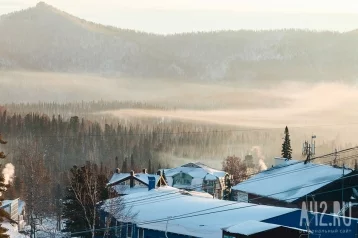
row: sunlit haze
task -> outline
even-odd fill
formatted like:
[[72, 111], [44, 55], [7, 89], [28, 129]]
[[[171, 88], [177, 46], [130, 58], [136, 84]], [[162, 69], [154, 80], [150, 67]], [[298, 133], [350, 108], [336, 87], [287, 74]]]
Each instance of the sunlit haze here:
[[[134, 0], [130, 1], [118, 0], [105, 0], [101, 1], [95, 0], [79, 0], [75, 1], [65, 0], [48, 0], [47, 3], [74, 15], [94, 22], [118, 27], [165, 34], [170, 33], [199, 31], [253, 29], [270, 29], [293, 28], [323, 30], [348, 31], [357, 28], [358, 16], [358, 0], [344, 0], [340, 1], [330, 0], [299, 0], [274, 0], [270, 1], [262, 0], [177, 0]], [[0, 15], [34, 6], [39, 1], [33, 0], [0, 0]]]

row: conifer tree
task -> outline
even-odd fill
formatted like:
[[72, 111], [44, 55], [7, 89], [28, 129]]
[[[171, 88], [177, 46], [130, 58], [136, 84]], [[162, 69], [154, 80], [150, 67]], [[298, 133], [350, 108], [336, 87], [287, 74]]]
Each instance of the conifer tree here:
[[288, 160], [292, 159], [292, 151], [291, 147], [289, 131], [287, 125], [285, 128], [284, 135], [285, 133], [284, 141], [282, 145], [282, 149], [281, 153], [282, 157]]
[[98, 228], [99, 223], [97, 219], [98, 215], [97, 208], [98, 202], [108, 199], [108, 190], [105, 188], [108, 181], [106, 175], [101, 173], [97, 165], [90, 162], [87, 162], [85, 166], [79, 167], [75, 166], [71, 169], [69, 174], [70, 184], [65, 193], [63, 216], [66, 220], [65, 225], [65, 232], [78, 232], [84, 230], [92, 230], [86, 234], [80, 234], [84, 237], [95, 237], [95, 228]]
[[[8, 185], [5, 184], [5, 180], [3, 174], [1, 174], [0, 177], [0, 192], [1, 194], [7, 190]], [[4, 222], [4, 218], [10, 218], [9, 214], [4, 210], [1, 207], [0, 212], [0, 222]], [[10, 238], [8, 237], [10, 236], [5, 233], [9, 230], [1, 226], [1, 223], [0, 225], [0, 238]], [[0, 159], [4, 159], [6, 157], [4, 153], [5, 152], [0, 151]], [[1, 134], [0, 135], [0, 144], [6, 144], [7, 142], [3, 140]], [[1, 195], [0, 200], [0, 207], [2, 204], [3, 199]], [[1, 164], [0, 166], [1, 168]]]

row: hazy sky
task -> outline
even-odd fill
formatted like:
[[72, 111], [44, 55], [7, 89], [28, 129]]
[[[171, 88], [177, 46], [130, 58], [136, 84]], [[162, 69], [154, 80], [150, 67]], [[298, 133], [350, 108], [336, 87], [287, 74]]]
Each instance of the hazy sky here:
[[[305, 28], [323, 30], [333, 30], [346, 31], [358, 28], [358, 0], [242, 0], [47, 0], [45, 2], [67, 12], [85, 19], [108, 25], [160, 33], [170, 33], [188, 31], [250, 28], [257, 29], [288, 28]], [[11, 12], [33, 6], [39, 1], [33, 0], [0, 0], [0, 14]]]

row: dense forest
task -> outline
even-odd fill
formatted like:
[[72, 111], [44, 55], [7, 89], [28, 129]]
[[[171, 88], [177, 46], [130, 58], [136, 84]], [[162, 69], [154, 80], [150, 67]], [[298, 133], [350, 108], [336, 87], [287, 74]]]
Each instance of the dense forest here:
[[[46, 217], [49, 213], [57, 217], [61, 213], [59, 204], [64, 195], [64, 190], [68, 184], [68, 176], [70, 169], [74, 166], [81, 166], [89, 162], [97, 164], [102, 172], [109, 178], [117, 167], [124, 171], [134, 170], [139, 172], [143, 168], [147, 168], [149, 173], [153, 173], [160, 169], [176, 166], [182, 163], [192, 161], [201, 161], [217, 168], [221, 169], [221, 163], [227, 156], [236, 155], [242, 158], [252, 153], [255, 165], [263, 162], [270, 166], [272, 156], [279, 155], [282, 142], [282, 136], [283, 128], [279, 130], [261, 130], [205, 124], [192, 123], [181, 121], [164, 121], [156, 119], [137, 118], [125, 121], [104, 116], [92, 115], [99, 110], [117, 110], [123, 108], [139, 108], [148, 109], [161, 107], [153, 105], [129, 102], [116, 102], [94, 101], [62, 104], [50, 103], [24, 104], [9, 104], [0, 108], [0, 131], [7, 139], [6, 151], [7, 155], [6, 163], [12, 163], [15, 167], [15, 177], [9, 190], [4, 194], [6, 198], [21, 197], [26, 201], [28, 208], [35, 210], [38, 217]], [[338, 145], [336, 141], [327, 141], [317, 145], [317, 149], [320, 153], [331, 152], [333, 147]], [[301, 154], [300, 147], [301, 140], [296, 138], [292, 140], [294, 158], [299, 159]], [[355, 166], [355, 157], [350, 161], [345, 161], [346, 165]], [[298, 128], [290, 130], [291, 134], [297, 137]], [[334, 157], [327, 157], [322, 162], [326, 162]], [[342, 148], [352, 146], [347, 144], [337, 148]]]

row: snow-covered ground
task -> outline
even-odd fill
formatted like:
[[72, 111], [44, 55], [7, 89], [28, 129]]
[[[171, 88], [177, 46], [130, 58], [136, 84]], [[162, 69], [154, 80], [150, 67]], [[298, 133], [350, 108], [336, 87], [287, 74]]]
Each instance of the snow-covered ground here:
[[37, 226], [37, 230], [36, 237], [41, 238], [62, 238], [69, 237], [65, 235], [67, 234], [61, 232], [56, 229], [56, 219], [52, 218], [47, 218], [42, 221], [42, 224]]
[[[42, 224], [37, 226], [37, 230], [36, 235], [37, 238], [64, 238], [69, 237], [68, 234], [64, 233], [61, 232], [56, 230], [56, 219], [48, 218], [47, 218], [43, 220]], [[1, 223], [4, 228], [8, 229], [7, 233], [10, 237], [11, 238], [28, 238], [29, 236], [18, 232], [17, 226], [14, 226], [7, 222]], [[29, 234], [30, 232], [30, 226], [26, 226], [25, 229], [25, 233]]]
[[8, 229], [7, 233], [10, 237], [11, 238], [25, 238], [26, 236], [22, 234], [19, 233], [17, 227], [18, 226], [14, 226], [7, 222], [3, 222], [5, 223], [2, 223], [2, 227], [6, 228], [7, 229]]

